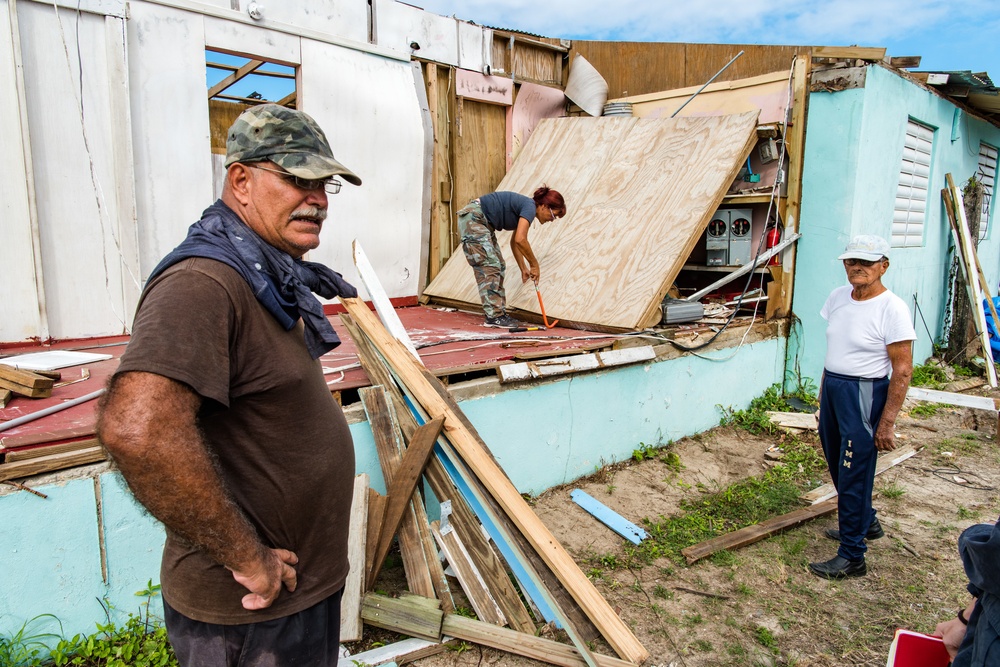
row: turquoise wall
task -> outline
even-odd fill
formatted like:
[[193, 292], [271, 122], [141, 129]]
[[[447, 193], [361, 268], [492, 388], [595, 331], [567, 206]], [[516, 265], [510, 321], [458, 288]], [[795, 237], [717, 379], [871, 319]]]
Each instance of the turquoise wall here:
[[[462, 408], [520, 491], [535, 494], [594, 472], [600, 466], [629, 458], [638, 443], [663, 443], [716, 426], [721, 416], [719, 405], [741, 408], [782, 377], [785, 339], [773, 338], [759, 343], [703, 353], [720, 361], [690, 356], [525, 384], [519, 389], [503, 388], [493, 395], [461, 401], [461, 385], [453, 387]], [[96, 624], [107, 620], [100, 600], [109, 600], [116, 621], [138, 611], [144, 598], [134, 596], [151, 580], [158, 583], [163, 530], [132, 498], [119, 475], [104, 466], [90, 476], [35, 486], [47, 499], [10, 488], [0, 492], [0, 634], [12, 635], [26, 622], [42, 614], [53, 614], [62, 622], [62, 629], [50, 619], [40, 619], [29, 628], [29, 635], [42, 632], [93, 633]], [[358, 471], [370, 473], [373, 487], [385, 491], [367, 421], [352, 423]], [[109, 581], [103, 582], [99, 546], [95, 478], [100, 480]], [[152, 610], [159, 615], [162, 609], [157, 603]]]
[[[980, 140], [994, 147], [1000, 146], [1000, 129], [957, 109], [954, 104], [878, 65], [868, 66], [865, 88], [831, 93], [817, 92], [810, 93], [804, 167], [800, 230], [803, 236], [798, 242], [793, 311], [801, 321], [789, 341], [789, 368], [797, 363], [803, 375], [819, 380], [826, 348], [825, 323], [818, 313], [831, 289], [847, 283], [842, 263], [836, 259], [853, 235], [876, 234], [889, 240], [906, 125], [910, 118], [935, 129], [923, 246], [911, 248], [893, 248], [884, 283], [907, 303], [913, 316], [918, 337], [914, 349], [915, 364], [931, 356], [933, 344], [941, 340], [948, 295], [951, 233], [940, 195], [948, 172], [959, 186], [977, 171]], [[991, 207], [988, 237], [978, 245], [980, 260], [995, 296], [1000, 268], [1000, 236], [995, 227], [995, 203]]]

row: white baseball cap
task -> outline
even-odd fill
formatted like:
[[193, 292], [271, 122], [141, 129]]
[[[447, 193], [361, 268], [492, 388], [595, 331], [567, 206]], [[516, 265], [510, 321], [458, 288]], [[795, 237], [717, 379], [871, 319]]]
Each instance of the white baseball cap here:
[[874, 235], [860, 235], [853, 238], [847, 246], [844, 253], [839, 256], [837, 260], [852, 259], [860, 259], [870, 261], [876, 261], [884, 257], [888, 258], [890, 246], [882, 237]]

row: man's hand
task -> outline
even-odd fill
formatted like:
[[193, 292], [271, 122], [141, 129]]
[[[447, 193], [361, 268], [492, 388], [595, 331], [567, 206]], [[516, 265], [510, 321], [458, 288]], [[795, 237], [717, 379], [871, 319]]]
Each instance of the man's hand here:
[[935, 629], [933, 635], [943, 638], [945, 647], [951, 658], [955, 657], [958, 649], [966, 634], [967, 626], [956, 618], [946, 622], [939, 623]]
[[878, 451], [893, 451], [896, 447], [894, 428], [894, 424], [886, 422], [883, 418], [876, 430], [874, 441]]
[[252, 592], [242, 598], [242, 606], [248, 610], [259, 610], [269, 607], [279, 595], [282, 584], [291, 592], [295, 590], [297, 583], [297, 574], [293, 566], [299, 562], [296, 553], [283, 549], [270, 549], [266, 551], [268, 558], [255, 566], [242, 571], [232, 570], [234, 580]]

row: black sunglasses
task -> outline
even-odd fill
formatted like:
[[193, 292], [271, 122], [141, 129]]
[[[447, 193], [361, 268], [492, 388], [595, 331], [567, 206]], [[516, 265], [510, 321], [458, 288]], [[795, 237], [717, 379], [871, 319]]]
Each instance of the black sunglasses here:
[[860, 265], [867, 268], [882, 262], [886, 259], [884, 257], [877, 260], [865, 260], [853, 258], [848, 258], [843, 260], [844, 266], [851, 266]]

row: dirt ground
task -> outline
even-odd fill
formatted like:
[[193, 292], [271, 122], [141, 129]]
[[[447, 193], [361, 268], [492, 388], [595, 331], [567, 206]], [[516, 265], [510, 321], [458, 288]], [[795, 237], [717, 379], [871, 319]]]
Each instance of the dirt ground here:
[[[678, 472], [657, 458], [616, 464], [574, 484], [550, 490], [535, 500], [535, 511], [626, 622], [652, 656], [646, 665], [684, 667], [730, 665], [881, 666], [897, 626], [928, 632], [969, 602], [956, 544], [959, 533], [970, 524], [995, 520], [1000, 512], [1000, 451], [994, 441], [995, 419], [984, 412], [941, 406], [934, 415], [910, 414], [916, 403], [908, 401], [897, 422], [898, 443], [920, 447], [917, 455], [876, 477], [874, 502], [888, 537], [869, 543], [867, 576], [833, 583], [809, 573], [807, 563], [833, 557], [837, 544], [824, 536], [824, 529], [837, 526], [835, 513], [750, 546], [687, 566], [664, 558], [639, 568], [609, 568], [603, 564], [623, 561], [627, 543], [570, 501], [570, 490], [579, 487], [634, 523], [680, 513], [679, 501], [721, 489], [742, 478], [763, 473], [778, 438], [757, 436], [726, 426], [672, 444], [683, 467]], [[522, 667], [544, 664], [470, 643], [413, 663], [425, 667], [495, 666]], [[598, 653], [614, 655], [600, 640], [594, 645]], [[819, 447], [815, 433], [802, 437]]]

